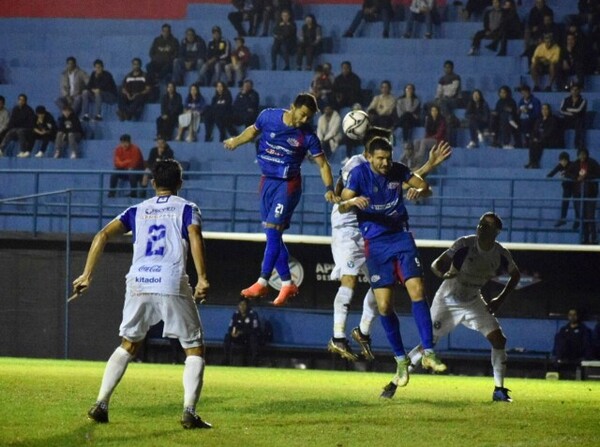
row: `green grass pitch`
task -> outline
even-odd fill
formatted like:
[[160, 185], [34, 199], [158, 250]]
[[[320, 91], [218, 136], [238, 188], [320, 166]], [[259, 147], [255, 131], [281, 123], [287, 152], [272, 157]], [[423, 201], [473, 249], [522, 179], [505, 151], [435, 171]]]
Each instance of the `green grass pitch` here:
[[391, 379], [391, 374], [350, 372], [208, 366], [205, 373], [205, 382], [198, 413], [215, 426], [212, 430], [183, 430], [179, 424], [182, 396], [182, 365], [132, 364], [111, 400], [109, 425], [97, 425], [86, 420], [86, 412], [95, 399], [104, 369], [104, 362], [94, 362], [0, 358], [0, 446], [192, 446], [359, 446], [455, 446], [468, 447], [491, 446], [600, 446], [600, 382], [551, 381], [508, 378], [506, 385], [513, 390], [514, 403], [491, 403], [493, 380], [488, 377], [469, 377], [413, 375], [407, 388], [399, 390], [393, 400], [379, 399], [381, 388]]

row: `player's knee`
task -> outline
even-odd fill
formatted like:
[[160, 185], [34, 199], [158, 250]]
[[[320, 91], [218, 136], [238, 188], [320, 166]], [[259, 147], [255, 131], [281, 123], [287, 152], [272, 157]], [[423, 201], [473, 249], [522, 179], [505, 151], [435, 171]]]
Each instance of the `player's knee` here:
[[490, 333], [487, 337], [491, 344], [494, 349], [503, 349], [505, 348], [507, 339], [503, 333], [500, 329], [497, 329]]
[[121, 347], [122, 348], [126, 350], [131, 356], [135, 356], [137, 353], [142, 344], [142, 341], [134, 342], [131, 341], [124, 338], [122, 338]]
[[341, 286], [353, 289], [356, 287], [357, 279], [357, 277], [352, 275], [342, 275], [340, 282], [341, 282]]
[[183, 350], [185, 351], [186, 357], [192, 356], [195, 356], [204, 357], [204, 346], [200, 346], [198, 347], [187, 348]]

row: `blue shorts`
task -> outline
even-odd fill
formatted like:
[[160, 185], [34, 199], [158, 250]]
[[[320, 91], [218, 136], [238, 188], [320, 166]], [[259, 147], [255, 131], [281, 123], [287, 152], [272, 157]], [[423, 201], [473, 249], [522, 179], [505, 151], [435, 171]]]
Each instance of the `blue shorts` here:
[[400, 232], [385, 234], [365, 241], [365, 250], [370, 284], [373, 289], [391, 286], [397, 282], [403, 283], [410, 278], [423, 276], [423, 272], [419, 255], [412, 233], [404, 231]]
[[293, 212], [301, 197], [302, 189], [301, 176], [290, 179], [280, 179], [268, 177], [262, 177], [260, 186], [261, 200], [260, 211], [263, 224], [267, 223], [276, 225], [280, 225], [284, 228], [288, 228]]

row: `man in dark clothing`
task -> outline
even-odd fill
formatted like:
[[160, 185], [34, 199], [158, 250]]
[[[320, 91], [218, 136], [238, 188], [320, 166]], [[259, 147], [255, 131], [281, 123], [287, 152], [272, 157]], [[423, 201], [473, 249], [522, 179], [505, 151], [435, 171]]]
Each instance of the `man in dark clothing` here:
[[32, 108], [27, 103], [27, 96], [21, 93], [18, 97], [18, 103], [12, 110], [7, 128], [7, 131], [0, 145], [0, 157], [2, 157], [8, 143], [13, 140], [18, 139], [19, 143], [20, 152], [24, 152], [27, 151], [28, 145], [36, 120], [36, 116]]
[[492, 7], [486, 10], [483, 17], [483, 30], [476, 32], [473, 38], [472, 47], [468, 54], [469, 55], [475, 55], [479, 53], [480, 46], [482, 39], [495, 39], [500, 37], [500, 26], [502, 21], [503, 13], [500, 3], [500, 0], [493, 0]]
[[341, 65], [341, 74], [334, 79], [333, 88], [333, 92], [335, 108], [337, 110], [347, 107], [351, 107], [356, 103], [362, 103], [361, 79], [352, 71], [352, 67], [350, 61], [344, 61]]
[[[228, 19], [236, 30], [239, 36], [255, 36], [257, 33], [259, 24], [262, 14], [262, 2], [255, 0], [232, 0], [232, 5], [236, 10], [228, 14]], [[249, 29], [247, 33], [243, 26], [244, 21], [249, 21]]]
[[120, 120], [139, 120], [151, 89], [147, 74], [141, 70], [141, 60], [135, 57], [132, 61], [132, 71], [125, 76], [121, 88], [121, 93], [119, 96], [117, 115], [118, 114]]
[[171, 76], [173, 63], [179, 52], [179, 42], [171, 33], [171, 26], [168, 24], [163, 24], [161, 30], [161, 34], [155, 38], [149, 51], [150, 61], [146, 67], [149, 76], [159, 81]]
[[259, 94], [253, 88], [253, 81], [247, 78], [243, 83], [242, 88], [234, 100], [232, 108], [233, 112], [232, 121], [234, 125], [247, 127], [255, 122], [259, 111]]
[[33, 149], [37, 140], [41, 140], [41, 144], [39, 149], [35, 156], [37, 158], [44, 157], [48, 144], [55, 139], [57, 128], [56, 123], [52, 115], [46, 110], [44, 106], [41, 105], [36, 108], [36, 121], [32, 133], [32, 139], [28, 151], [17, 155], [19, 157], [28, 157]]
[[238, 305], [238, 310], [233, 314], [229, 324], [229, 327], [224, 340], [224, 356], [223, 365], [231, 365], [232, 344], [244, 346], [245, 354], [249, 352], [250, 356], [250, 366], [257, 366], [258, 362], [258, 350], [261, 331], [259, 320], [257, 313], [251, 309], [247, 298], [242, 298]]
[[102, 60], [98, 59], [94, 61], [94, 70], [90, 76], [86, 88], [82, 94], [82, 110], [83, 114], [82, 119], [87, 122], [90, 118], [89, 116], [90, 102], [93, 102], [93, 119], [97, 121], [102, 121], [101, 108], [103, 102], [114, 104], [117, 98], [117, 88], [112, 74], [104, 69], [104, 65]]
[[575, 146], [577, 149], [581, 149], [585, 147], [585, 124], [587, 109], [587, 101], [581, 95], [581, 87], [575, 83], [571, 88], [570, 96], [564, 98], [561, 104], [560, 112], [563, 117], [564, 124], [564, 128], [571, 128], [575, 130]]
[[555, 336], [553, 354], [555, 358], [556, 366], [559, 372], [574, 371], [580, 364], [583, 359], [589, 359], [593, 357], [592, 349], [591, 330], [579, 321], [578, 311], [575, 309], [570, 309], [568, 313], [568, 324], [560, 328], [558, 332]]
[[600, 177], [600, 164], [595, 160], [589, 157], [589, 153], [587, 149], [580, 149], [578, 152], [578, 161], [575, 162], [577, 175], [577, 181], [575, 185], [575, 195], [580, 202], [581, 216], [583, 220], [581, 244], [598, 244], [596, 225], [596, 203], [598, 195], [598, 180]]
[[281, 55], [284, 60], [284, 66], [283, 70], [290, 70], [290, 55], [296, 53], [297, 37], [297, 32], [295, 23], [292, 19], [291, 12], [288, 10], [283, 10], [278, 21], [273, 30], [274, 41], [271, 50], [271, 56], [272, 70], [276, 70], [277, 64], [277, 56]]
[[175, 159], [173, 149], [168, 144], [164, 136], [158, 135], [156, 139], [156, 146], [151, 149], [147, 159], [145, 162], [145, 172], [141, 181], [141, 186], [140, 197], [145, 198], [146, 196], [146, 189], [155, 166], [158, 162], [170, 159]]
[[230, 43], [226, 40], [222, 38], [221, 28], [218, 26], [213, 26], [212, 31], [212, 39], [208, 44], [206, 59], [206, 62], [199, 69], [199, 75], [197, 83], [201, 86], [212, 85], [219, 81], [224, 70], [225, 65], [229, 62], [230, 56]]
[[576, 230], [580, 227], [580, 218], [579, 207], [575, 200], [574, 181], [578, 176], [576, 163], [570, 161], [569, 155], [565, 150], [559, 154], [559, 163], [546, 176], [550, 178], [559, 173], [564, 180], [561, 184], [562, 188], [562, 199], [560, 219], [555, 223], [554, 227], [559, 227], [565, 225], [570, 200], [573, 200], [574, 208], [576, 219], [573, 225], [573, 229]]
[[179, 47], [179, 55], [175, 60], [173, 64], [173, 72], [172, 81], [178, 86], [184, 85], [184, 75], [186, 71], [196, 70], [200, 70], [206, 59], [207, 53], [206, 43], [202, 37], [198, 36], [193, 28], [188, 28], [185, 33], [185, 36], [182, 40]]
[[350, 26], [344, 34], [343, 37], [352, 37], [360, 25], [363, 20], [368, 22], [383, 21], [383, 37], [388, 39], [389, 35], [390, 22], [393, 15], [391, 0], [364, 0], [361, 8], [355, 16]]

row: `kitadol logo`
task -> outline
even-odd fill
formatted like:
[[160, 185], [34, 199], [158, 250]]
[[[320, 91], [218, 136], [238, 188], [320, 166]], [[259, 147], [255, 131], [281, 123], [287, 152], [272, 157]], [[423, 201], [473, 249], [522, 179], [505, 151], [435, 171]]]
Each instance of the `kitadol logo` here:
[[[298, 286], [302, 284], [304, 276], [304, 270], [300, 262], [294, 258], [290, 256], [289, 261], [289, 265], [291, 276], [292, 281]], [[272, 274], [269, 280], [269, 285], [273, 288], [277, 290], [281, 290], [281, 280], [279, 275], [274, 268]]]

